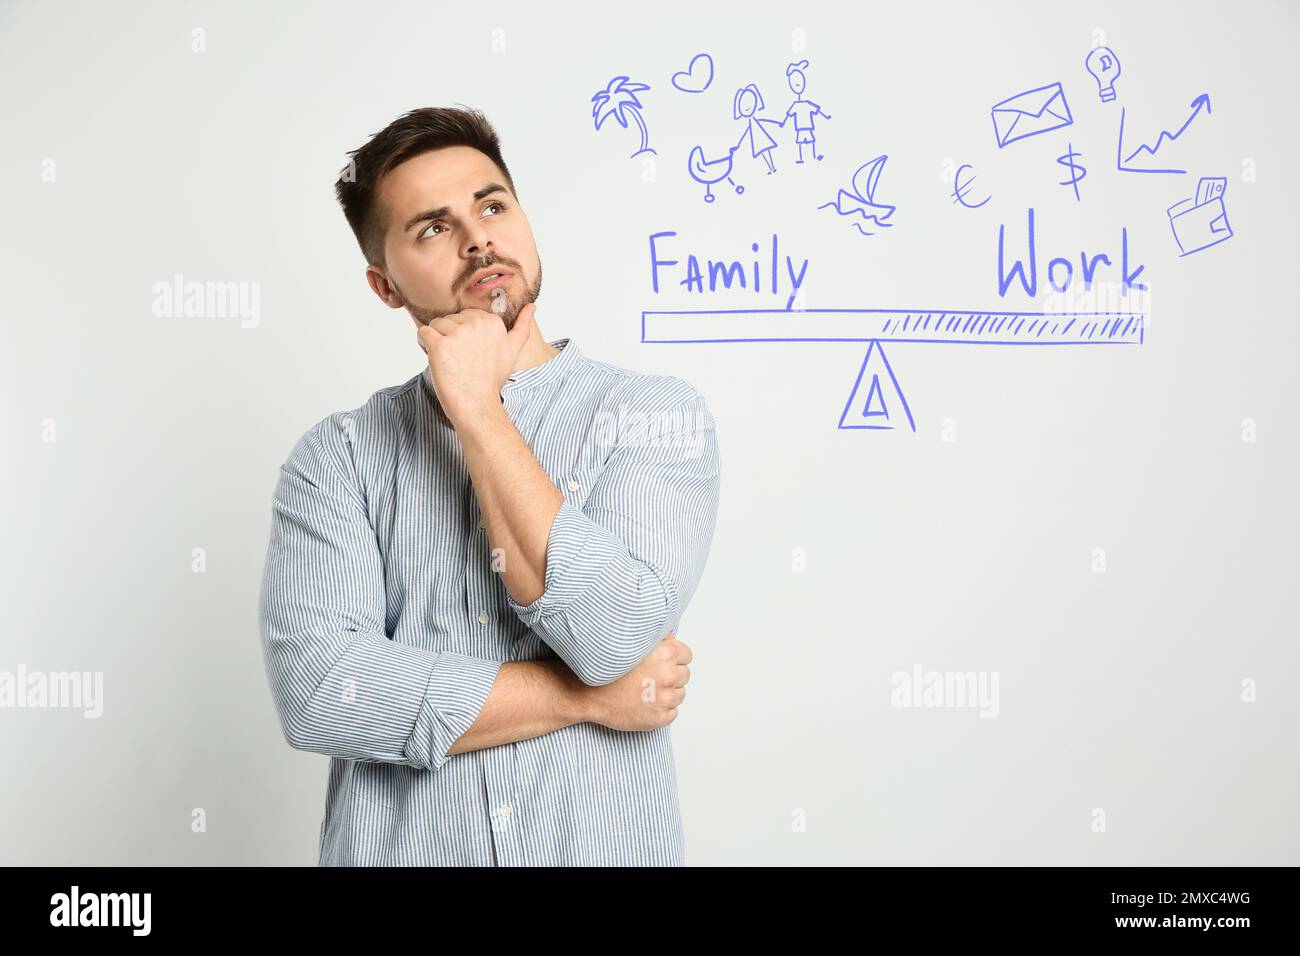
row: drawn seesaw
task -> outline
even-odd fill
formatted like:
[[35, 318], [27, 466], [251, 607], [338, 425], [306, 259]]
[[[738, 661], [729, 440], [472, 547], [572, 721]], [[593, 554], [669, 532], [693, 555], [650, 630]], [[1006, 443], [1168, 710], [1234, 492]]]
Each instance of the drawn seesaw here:
[[906, 425], [915, 433], [915, 420], [882, 347], [883, 342], [1009, 346], [1070, 346], [1143, 345], [1146, 323], [1145, 312], [983, 312], [954, 310], [812, 309], [800, 310], [642, 311], [641, 342], [649, 344], [694, 344], [828, 342], [868, 342], [867, 350], [839, 419], [839, 429], [889, 430]]

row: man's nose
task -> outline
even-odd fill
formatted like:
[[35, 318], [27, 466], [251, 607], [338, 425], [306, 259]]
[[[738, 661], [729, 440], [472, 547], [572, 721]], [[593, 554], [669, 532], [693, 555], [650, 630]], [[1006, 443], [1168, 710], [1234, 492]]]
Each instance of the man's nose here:
[[481, 227], [476, 231], [467, 233], [465, 245], [463, 251], [465, 255], [470, 256], [487, 255], [492, 249], [492, 243], [485, 229]]

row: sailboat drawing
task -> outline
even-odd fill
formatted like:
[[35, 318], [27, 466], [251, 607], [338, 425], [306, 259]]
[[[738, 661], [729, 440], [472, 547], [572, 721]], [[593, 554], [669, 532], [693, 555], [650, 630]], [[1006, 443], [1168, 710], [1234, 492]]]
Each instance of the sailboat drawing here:
[[896, 210], [896, 206], [875, 202], [875, 194], [880, 176], [888, 156], [883, 154], [860, 166], [852, 176], [852, 192], [840, 188], [834, 200], [820, 205], [818, 209], [833, 208], [841, 216], [861, 216], [863, 221], [852, 223], [862, 235], [869, 236], [875, 234], [863, 228], [863, 224], [869, 224], [877, 229], [891, 227], [894, 223], [886, 222]]

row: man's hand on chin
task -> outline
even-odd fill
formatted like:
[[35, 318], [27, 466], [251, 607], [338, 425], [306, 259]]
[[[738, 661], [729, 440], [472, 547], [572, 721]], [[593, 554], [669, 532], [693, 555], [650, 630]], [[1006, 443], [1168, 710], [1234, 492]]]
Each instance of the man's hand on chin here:
[[438, 398], [454, 425], [461, 417], [484, 411], [500, 409], [501, 389], [513, 371], [533, 326], [535, 305], [529, 302], [520, 310], [512, 329], [507, 330], [501, 317], [491, 312], [472, 308], [435, 319], [420, 328], [417, 333], [419, 344], [429, 358], [429, 366]]

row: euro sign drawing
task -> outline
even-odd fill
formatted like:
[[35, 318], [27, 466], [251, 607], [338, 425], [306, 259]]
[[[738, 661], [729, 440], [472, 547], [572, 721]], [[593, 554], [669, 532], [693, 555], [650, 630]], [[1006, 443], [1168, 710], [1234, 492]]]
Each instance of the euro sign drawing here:
[[991, 196], [987, 196], [979, 202], [971, 203], [966, 201], [966, 197], [976, 177], [972, 174], [965, 182], [961, 182], [963, 172], [974, 167], [970, 164], [963, 164], [957, 171], [954, 181], [954, 186], [952, 194], [954, 198], [954, 203], [958, 203], [967, 208], [973, 209], [978, 208], [990, 201]]
[[1067, 152], [1061, 156], [1057, 158], [1056, 162], [1066, 167], [1069, 171], [1070, 178], [1058, 184], [1073, 187], [1077, 202], [1080, 198], [1077, 184], [1086, 177], [1087, 172], [1085, 167], [1079, 163], [1074, 162], [1074, 157], [1081, 157], [1081, 153], [1073, 151], [1072, 144], [1067, 143]]

